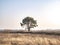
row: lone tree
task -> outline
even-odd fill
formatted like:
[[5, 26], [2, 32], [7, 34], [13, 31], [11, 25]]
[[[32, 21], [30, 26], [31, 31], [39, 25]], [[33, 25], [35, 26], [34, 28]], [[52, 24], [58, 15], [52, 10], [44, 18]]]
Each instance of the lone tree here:
[[27, 17], [23, 19], [22, 22], [21, 24], [20, 22], [21, 26], [22, 26], [26, 25], [29, 32], [31, 30], [29, 29], [36, 27], [37, 25], [36, 19], [35, 21], [32, 17]]

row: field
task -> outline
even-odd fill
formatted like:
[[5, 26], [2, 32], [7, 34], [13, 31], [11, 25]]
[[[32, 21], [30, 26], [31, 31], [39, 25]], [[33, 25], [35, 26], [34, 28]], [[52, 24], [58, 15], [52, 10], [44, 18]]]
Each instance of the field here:
[[60, 35], [55, 35], [43, 34], [39, 34], [27, 33], [0, 33], [0, 45], [60, 45]]

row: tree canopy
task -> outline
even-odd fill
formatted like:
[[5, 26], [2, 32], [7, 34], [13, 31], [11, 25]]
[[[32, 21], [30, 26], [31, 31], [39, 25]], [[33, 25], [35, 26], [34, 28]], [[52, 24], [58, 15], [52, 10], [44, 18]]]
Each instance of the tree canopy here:
[[20, 23], [22, 27], [23, 26], [26, 25], [28, 30], [29, 31], [31, 30], [29, 29], [36, 27], [37, 25], [37, 21], [33, 19], [35, 18], [29, 17], [25, 17], [22, 21], [22, 23]]

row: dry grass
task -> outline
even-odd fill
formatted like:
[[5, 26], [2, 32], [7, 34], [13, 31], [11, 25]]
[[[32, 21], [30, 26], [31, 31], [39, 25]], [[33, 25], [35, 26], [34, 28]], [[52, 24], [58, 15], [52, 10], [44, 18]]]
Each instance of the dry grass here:
[[52, 35], [42, 34], [30, 34], [26, 33], [28, 34], [15, 33], [0, 33], [0, 45], [60, 45], [60, 36], [56, 35]]

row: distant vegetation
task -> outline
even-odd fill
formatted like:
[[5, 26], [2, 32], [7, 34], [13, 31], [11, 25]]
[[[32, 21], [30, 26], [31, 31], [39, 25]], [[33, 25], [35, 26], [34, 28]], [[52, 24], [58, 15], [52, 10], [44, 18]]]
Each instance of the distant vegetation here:
[[27, 33], [34, 34], [42, 34], [53, 35], [60, 35], [60, 30], [42, 30], [32, 31], [34, 30], [27, 32], [29, 31], [23, 30], [14, 30], [7, 29], [3, 30], [0, 30], [0, 33], [23, 33], [21, 34], [25, 33], [29, 34]]

